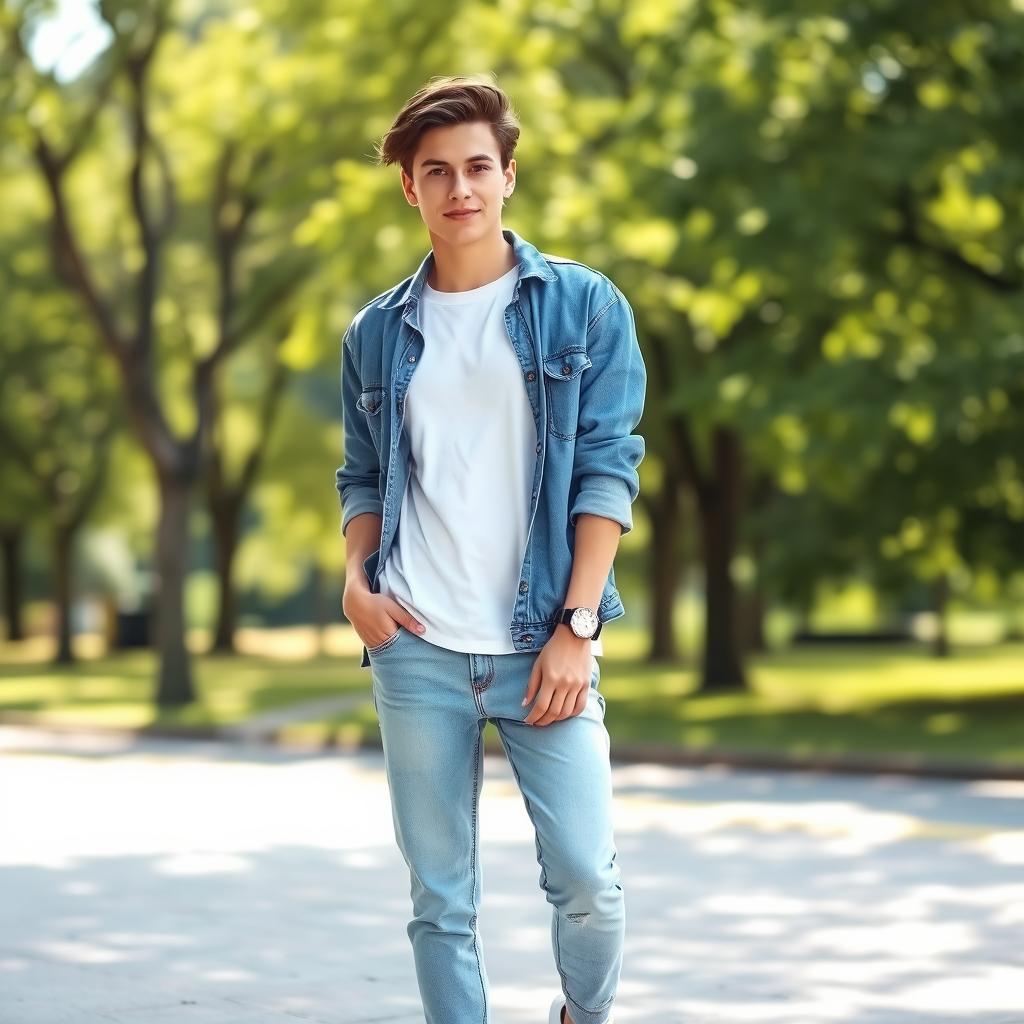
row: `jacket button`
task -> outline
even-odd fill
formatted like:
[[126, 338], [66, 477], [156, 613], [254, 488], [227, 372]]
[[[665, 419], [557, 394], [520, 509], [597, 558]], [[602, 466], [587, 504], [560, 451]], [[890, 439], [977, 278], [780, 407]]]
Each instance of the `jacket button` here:
[[571, 366], [568, 364], [563, 364], [561, 371], [563, 375], [567, 375], [571, 374]]
[[519, 592], [524, 593], [528, 592], [529, 587], [528, 582], [524, 580], [520, 582], [519, 587]]
[[411, 354], [408, 358], [408, 362], [413, 364], [416, 360], [416, 358], [415, 354]]
[[527, 372], [526, 377], [527, 380], [533, 382], [536, 378], [536, 373], [532, 370]]
[[535, 450], [538, 455], [541, 451], [542, 446], [539, 442], [536, 446]]
[[399, 398], [397, 402], [397, 409], [401, 412], [403, 408], [404, 399], [403, 398]]
[[529, 634], [524, 634], [520, 639], [524, 642], [532, 642], [534, 638]]

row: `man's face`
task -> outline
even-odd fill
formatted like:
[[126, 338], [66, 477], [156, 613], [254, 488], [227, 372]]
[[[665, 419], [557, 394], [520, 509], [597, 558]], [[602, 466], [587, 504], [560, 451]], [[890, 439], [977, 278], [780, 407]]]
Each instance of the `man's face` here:
[[[484, 121], [432, 128], [423, 134], [413, 161], [411, 179], [403, 169], [401, 174], [403, 189], [408, 201], [419, 208], [421, 215], [431, 234], [455, 245], [463, 245], [500, 230], [502, 201], [510, 193], [515, 181], [515, 160], [510, 160], [508, 169], [501, 169], [498, 145], [490, 126]], [[478, 211], [463, 217], [450, 216], [456, 210]]]

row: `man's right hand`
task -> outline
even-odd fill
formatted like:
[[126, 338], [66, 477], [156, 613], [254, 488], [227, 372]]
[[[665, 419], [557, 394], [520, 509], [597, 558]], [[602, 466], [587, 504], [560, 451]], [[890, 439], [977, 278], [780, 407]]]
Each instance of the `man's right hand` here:
[[367, 586], [350, 588], [346, 586], [343, 596], [343, 612], [366, 647], [376, 647], [383, 643], [402, 626], [417, 634], [423, 633], [423, 625], [399, 603], [388, 595], [371, 592]]

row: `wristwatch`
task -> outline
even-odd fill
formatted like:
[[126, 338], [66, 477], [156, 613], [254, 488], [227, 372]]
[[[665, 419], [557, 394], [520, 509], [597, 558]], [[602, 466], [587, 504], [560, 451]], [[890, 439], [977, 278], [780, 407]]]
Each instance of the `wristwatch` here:
[[569, 624], [576, 636], [582, 638], [597, 639], [603, 626], [596, 609], [585, 606], [563, 608], [558, 619], [559, 623]]

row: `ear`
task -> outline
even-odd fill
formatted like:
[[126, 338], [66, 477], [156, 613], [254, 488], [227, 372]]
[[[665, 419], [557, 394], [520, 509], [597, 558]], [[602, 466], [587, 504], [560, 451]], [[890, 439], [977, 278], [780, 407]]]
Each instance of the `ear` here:
[[405, 196], [410, 205], [414, 206], [418, 205], [418, 198], [415, 191], [414, 183], [404, 169], [400, 170], [400, 182]]

